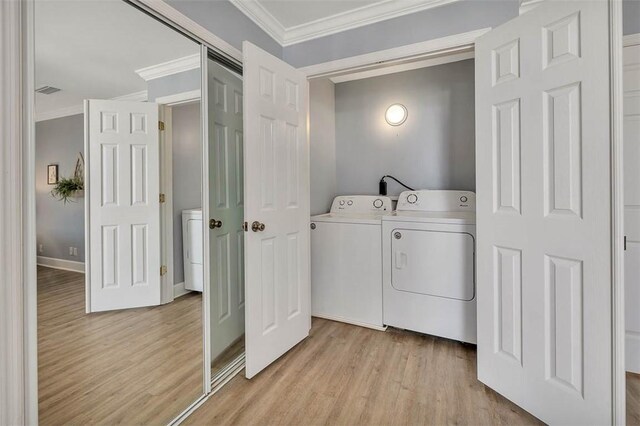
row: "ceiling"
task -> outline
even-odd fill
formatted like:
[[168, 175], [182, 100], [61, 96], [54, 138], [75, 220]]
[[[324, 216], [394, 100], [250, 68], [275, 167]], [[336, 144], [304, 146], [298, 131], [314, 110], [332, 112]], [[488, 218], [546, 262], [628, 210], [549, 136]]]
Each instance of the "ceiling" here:
[[282, 45], [285, 46], [317, 38], [381, 21], [454, 2], [459, 0], [230, 0], [233, 4]]
[[92, 98], [109, 99], [147, 90], [147, 83], [134, 71], [140, 69], [198, 53], [198, 45], [164, 25], [120, 0], [85, 0], [81, 1], [37, 0], [35, 9], [36, 31], [35, 37], [36, 53], [36, 88], [46, 85], [61, 88], [60, 92], [49, 95], [36, 94], [36, 116], [55, 115], [55, 111], [81, 108], [83, 100]]

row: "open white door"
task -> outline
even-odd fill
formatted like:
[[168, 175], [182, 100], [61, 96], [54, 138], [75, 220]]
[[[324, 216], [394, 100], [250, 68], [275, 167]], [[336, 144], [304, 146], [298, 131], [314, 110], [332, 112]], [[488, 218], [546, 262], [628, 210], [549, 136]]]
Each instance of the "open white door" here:
[[159, 167], [158, 105], [154, 103], [130, 102], [106, 100], [90, 100], [85, 102], [85, 118], [86, 122], [85, 145], [87, 172], [85, 182], [87, 197], [85, 216], [88, 240], [87, 248], [86, 311], [93, 312], [156, 305], [161, 304]]
[[246, 292], [246, 377], [251, 378], [307, 336], [311, 325], [310, 307], [309, 240], [310, 213], [309, 196], [309, 151], [307, 125], [308, 97], [308, 83], [304, 74], [248, 42], [243, 42], [243, 57], [245, 162], [245, 219], [248, 223], [245, 251]]
[[243, 337], [244, 331], [245, 316], [243, 251], [244, 245], [243, 217], [244, 213], [243, 178], [243, 153], [242, 82], [241, 78], [219, 64], [209, 59], [207, 69], [208, 77], [209, 150], [209, 222], [210, 236], [209, 240], [211, 265], [210, 270], [211, 299], [210, 303], [211, 317], [211, 360], [215, 362], [216, 358], [235, 341]]
[[487, 33], [476, 42], [477, 201], [478, 281], [478, 379], [549, 424], [611, 424], [613, 420], [611, 181], [609, 42], [609, 14], [607, 1], [543, 1], [538, 7]]

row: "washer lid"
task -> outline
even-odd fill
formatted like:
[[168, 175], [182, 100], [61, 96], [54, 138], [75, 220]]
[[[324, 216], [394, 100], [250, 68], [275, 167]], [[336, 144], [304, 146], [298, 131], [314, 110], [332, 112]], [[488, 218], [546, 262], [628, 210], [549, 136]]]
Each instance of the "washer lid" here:
[[363, 213], [359, 214], [331, 213], [327, 213], [310, 217], [312, 222], [342, 223], [369, 224], [380, 225], [383, 215], [379, 214], [371, 214]]
[[441, 212], [419, 211], [396, 211], [391, 214], [382, 217], [383, 221], [406, 222], [434, 223], [455, 224], [474, 225], [476, 221], [476, 216], [474, 212]]

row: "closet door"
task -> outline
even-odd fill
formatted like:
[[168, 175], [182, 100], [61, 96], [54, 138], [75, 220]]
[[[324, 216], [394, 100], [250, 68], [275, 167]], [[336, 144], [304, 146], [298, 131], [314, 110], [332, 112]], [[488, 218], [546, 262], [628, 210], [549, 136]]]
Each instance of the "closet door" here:
[[309, 268], [310, 260], [309, 150], [307, 123], [308, 99], [308, 84], [304, 74], [248, 42], [243, 42], [244, 121], [245, 147], [245, 218], [248, 227], [245, 235], [246, 305], [246, 377], [251, 378], [306, 337], [310, 329], [310, 281]]
[[539, 6], [486, 34], [476, 42], [477, 193], [478, 379], [549, 424], [611, 424], [614, 420], [614, 377], [612, 321], [611, 166], [609, 46], [609, 1], [543, 1]]

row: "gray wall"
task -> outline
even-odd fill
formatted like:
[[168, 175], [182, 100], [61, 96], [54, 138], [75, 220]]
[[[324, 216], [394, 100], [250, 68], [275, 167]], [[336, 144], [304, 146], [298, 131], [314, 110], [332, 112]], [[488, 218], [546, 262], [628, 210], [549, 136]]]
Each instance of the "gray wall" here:
[[419, 42], [488, 27], [494, 27], [518, 15], [519, 0], [465, 0], [459, 2], [399, 17], [286, 47], [282, 50], [284, 60], [297, 67], [320, 63]]
[[157, 98], [180, 93], [189, 92], [195, 90], [200, 90], [201, 86], [201, 75], [200, 68], [191, 70], [155, 79], [150, 80], [147, 82], [148, 100], [151, 102], [156, 100]]
[[334, 85], [329, 79], [323, 80], [312, 80], [309, 85], [310, 145], [310, 189], [311, 215], [328, 212], [332, 200], [335, 196], [337, 191], [336, 172], [335, 110], [335, 100]]
[[173, 209], [174, 231], [173, 237], [174, 253], [174, 284], [184, 282], [182, 231], [182, 221], [181, 214], [182, 210], [201, 207], [202, 164], [202, 149], [200, 137], [200, 103], [181, 105], [172, 108], [172, 113], [173, 189]]
[[623, 0], [623, 33], [626, 35], [640, 33], [640, 0]]
[[[338, 194], [377, 194], [380, 176], [391, 174], [414, 188], [475, 190], [474, 75], [474, 64], [473, 59], [459, 62], [355, 81], [335, 84], [337, 178]], [[394, 127], [387, 124], [383, 116], [387, 107], [395, 102], [402, 103], [408, 110], [408, 118], [402, 126]], [[403, 188], [389, 180], [388, 186], [389, 194], [398, 194]]]
[[[36, 211], [37, 241], [38, 247], [43, 246], [43, 252], [37, 252], [39, 256], [84, 262], [84, 198], [66, 204], [53, 198], [50, 193], [53, 186], [47, 184], [47, 164], [59, 164], [59, 177], [69, 177], [73, 175], [77, 154], [84, 151], [84, 123], [83, 114], [71, 116], [43, 121], [36, 123]], [[69, 247], [76, 247], [78, 251], [78, 256], [69, 256]]]
[[278, 57], [282, 57], [282, 47], [250, 19], [227, 0], [167, 0], [170, 5], [188, 17], [201, 25], [236, 48], [241, 50], [242, 41], [247, 40]]

